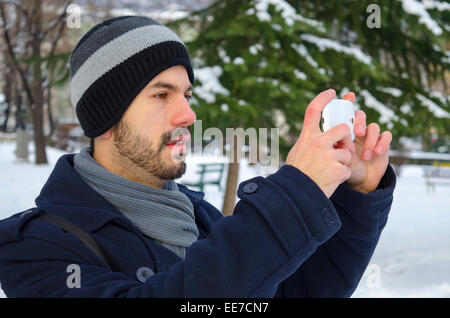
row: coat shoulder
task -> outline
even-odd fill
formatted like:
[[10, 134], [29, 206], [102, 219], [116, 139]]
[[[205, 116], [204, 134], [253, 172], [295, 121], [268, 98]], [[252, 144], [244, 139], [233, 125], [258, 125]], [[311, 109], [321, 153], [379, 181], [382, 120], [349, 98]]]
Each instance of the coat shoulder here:
[[43, 212], [40, 208], [32, 208], [21, 212], [17, 213], [0, 221], [0, 254], [6, 251], [10, 254], [12, 249], [19, 254], [23, 252], [28, 254], [35, 244], [53, 249], [56, 246], [64, 247], [65, 250], [70, 249], [74, 250], [79, 248], [78, 240], [73, 240], [70, 234], [66, 233], [56, 226], [38, 218]]
[[0, 220], [0, 246], [6, 243], [10, 242], [19, 241], [23, 239], [23, 233], [24, 229], [31, 219], [35, 218], [43, 212], [37, 208], [31, 208], [26, 210], [12, 215], [4, 219]]

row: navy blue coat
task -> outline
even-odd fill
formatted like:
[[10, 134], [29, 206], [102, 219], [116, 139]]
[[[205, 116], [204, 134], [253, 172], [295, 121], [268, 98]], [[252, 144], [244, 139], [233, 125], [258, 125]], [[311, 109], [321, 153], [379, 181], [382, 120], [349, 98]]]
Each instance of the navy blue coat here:
[[[238, 190], [239, 200], [232, 216], [223, 217], [219, 211], [203, 199], [204, 194], [179, 185], [180, 190], [186, 194], [194, 205], [196, 222], [201, 236], [188, 250], [184, 261], [169, 250], [145, 236], [122, 214], [87, 185], [73, 169], [73, 154], [61, 156], [36, 201], [36, 207], [0, 221], [0, 284], [8, 297], [348, 297], [354, 292], [369, 262], [384, 226], [391, 206], [396, 179], [393, 169], [389, 166], [376, 191], [366, 194], [355, 191], [343, 182], [329, 200], [311, 179], [293, 166], [285, 165], [277, 172], [265, 178], [255, 177], [240, 184]], [[113, 270], [108, 269], [99, 257], [72, 235], [37, 217], [43, 211], [62, 216], [92, 235], [110, 261]], [[80, 266], [79, 287], [67, 283], [75, 282], [71, 266]], [[143, 275], [143, 269], [147, 268], [147, 275]]]

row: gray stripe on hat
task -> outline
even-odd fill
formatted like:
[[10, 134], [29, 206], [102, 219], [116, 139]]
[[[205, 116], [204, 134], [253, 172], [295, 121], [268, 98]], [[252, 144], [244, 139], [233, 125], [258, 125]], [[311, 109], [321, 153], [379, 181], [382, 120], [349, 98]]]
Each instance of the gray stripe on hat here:
[[182, 41], [173, 31], [166, 27], [161, 25], [151, 25], [134, 29], [120, 36], [104, 45], [88, 58], [73, 77], [71, 81], [71, 100], [74, 108], [75, 107], [85, 91], [98, 79], [113, 68], [132, 56], [147, 48], [160, 43], [170, 41], [177, 41], [184, 45]]
[[130, 17], [118, 20], [108, 24], [103, 25], [86, 39], [81, 45], [74, 50], [70, 63], [71, 73], [71, 77], [73, 77], [84, 62], [102, 46], [104, 45], [125, 33], [137, 28], [150, 25], [160, 25], [159, 23], [147, 17], [136, 16], [134, 17]]

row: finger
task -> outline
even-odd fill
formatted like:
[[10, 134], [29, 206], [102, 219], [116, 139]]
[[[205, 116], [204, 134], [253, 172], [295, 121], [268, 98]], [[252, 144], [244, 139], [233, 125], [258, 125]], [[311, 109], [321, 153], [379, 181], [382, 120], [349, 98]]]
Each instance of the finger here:
[[334, 159], [342, 164], [347, 166], [351, 163], [352, 159], [352, 155], [351, 152], [346, 149], [336, 149], [338, 150], [333, 150], [333, 155]]
[[340, 142], [341, 145], [347, 145], [351, 143], [352, 143], [352, 136], [351, 131], [348, 125], [344, 123], [342, 123], [323, 133], [324, 143], [327, 147], [331, 147], [335, 145], [336, 143]]
[[319, 123], [320, 125], [321, 113], [325, 106], [335, 97], [336, 93], [333, 89], [330, 89], [322, 92], [313, 99], [308, 106], [305, 112], [305, 116], [302, 131], [306, 133], [316, 135], [321, 133]]
[[374, 151], [375, 154], [380, 155], [382, 154], [390, 148], [390, 144], [392, 140], [392, 134], [390, 131], [386, 131], [382, 133], [379, 139]]
[[351, 101], [353, 104], [355, 101], [355, 94], [353, 92], [349, 92], [345, 94], [342, 98], [343, 99], [345, 99]]
[[353, 153], [354, 151], [355, 153], [356, 149], [354, 142], [347, 142], [349, 141], [344, 139], [343, 141], [339, 141], [334, 148], [337, 149], [345, 149]]
[[342, 165], [341, 168], [341, 183], [347, 180], [351, 177], [352, 173], [351, 167], [350, 169], [347, 165]]
[[349, 179], [350, 179], [350, 178], [352, 175], [352, 169], [348, 167], [345, 167], [345, 174], [343, 182]]
[[360, 136], [364, 136], [366, 132], [366, 116], [365, 112], [361, 110], [357, 110], [356, 112], [355, 110], [355, 123], [354, 125], [355, 135]]
[[370, 160], [372, 157], [374, 148], [377, 143], [379, 137], [380, 129], [377, 123], [372, 123], [367, 127], [367, 131], [366, 138], [362, 153], [362, 159], [365, 160]]

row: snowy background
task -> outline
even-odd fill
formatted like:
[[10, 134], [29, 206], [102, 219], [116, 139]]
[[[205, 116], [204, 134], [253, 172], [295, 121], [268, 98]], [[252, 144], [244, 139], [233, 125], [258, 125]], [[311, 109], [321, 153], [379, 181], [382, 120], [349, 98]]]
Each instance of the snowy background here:
[[[448, 124], [450, 116], [450, 97], [447, 87], [442, 87], [440, 78], [435, 76], [434, 71], [448, 68], [450, 57], [448, 42], [450, 2], [443, 0], [420, 0], [376, 1], [382, 15], [381, 33], [369, 27], [369, 1], [362, 1], [360, 6], [349, 5], [352, 1], [344, 1], [328, 10], [327, 6], [317, 6], [314, 1], [303, 1], [295, 7], [285, 0], [264, 0], [242, 1], [243, 10], [226, 10], [225, 5], [238, 2], [224, 1], [201, 14], [194, 13], [213, 4], [214, 0], [73, 0], [81, 7], [82, 29], [71, 29], [65, 36], [62, 52], [72, 51], [75, 38], [79, 38], [92, 25], [107, 17], [121, 15], [145, 15], [164, 23], [192, 15], [192, 21], [179, 29], [183, 40], [193, 41], [198, 36], [199, 42], [192, 46], [193, 66], [198, 80], [192, 101], [198, 115], [212, 115], [211, 126], [237, 127], [241, 119], [259, 117], [257, 121], [248, 125], [265, 127], [273, 119], [282, 137], [287, 135], [291, 126], [299, 128], [295, 112], [328, 83], [339, 83], [338, 95], [342, 96], [352, 89], [357, 95], [356, 108], [366, 110], [369, 120], [384, 125], [397, 136], [412, 135], [421, 137], [425, 144], [409, 147], [401, 137], [399, 144], [412, 152], [408, 153], [409, 158], [442, 160], [450, 163]], [[368, 268], [353, 297], [450, 297], [450, 230], [450, 177], [445, 181], [447, 185], [437, 185], [434, 191], [428, 191], [423, 174], [424, 166], [405, 165], [399, 177], [389, 220]], [[34, 206], [34, 200], [47, 179], [62, 151], [47, 147], [48, 164], [36, 166], [32, 157], [28, 163], [15, 161], [13, 141], [4, 143], [0, 135], [0, 207], [0, 219]], [[72, 107], [68, 101], [69, 87], [67, 83], [59, 88], [54, 87], [51, 95], [53, 100], [51, 109], [55, 123], [70, 124], [77, 121]], [[4, 93], [11, 90], [5, 85], [0, 91], [0, 123], [5, 123], [5, 131], [13, 132], [21, 113], [8, 108]], [[217, 162], [224, 157], [187, 157], [188, 171], [179, 182], [196, 180], [196, 164], [203, 162]], [[265, 167], [243, 163], [240, 168], [239, 181], [275, 172]], [[205, 198], [220, 210], [224, 194], [213, 185], [205, 189]], [[28, 28], [24, 27], [15, 40], [14, 51], [27, 53]], [[366, 22], [367, 28], [352, 29], [358, 19]], [[398, 61], [395, 67], [379, 57], [384, 55]], [[8, 14], [9, 26], [16, 25], [13, 14]], [[352, 72], [342, 72], [342, 65], [352, 65]], [[269, 105], [275, 111], [254, 112]], [[220, 37], [210, 36], [211, 24]], [[3, 67], [0, 71], [0, 88], [4, 83]], [[18, 54], [17, 60], [28, 59], [27, 55]], [[239, 112], [239, 121], [234, 121], [233, 112]], [[248, 95], [235, 87], [247, 87]], [[296, 58], [285, 59], [288, 51]], [[410, 65], [408, 56], [415, 57]], [[262, 103], [260, 96], [268, 96]], [[246, 43], [238, 48], [235, 43]], [[422, 134], [429, 128], [431, 134]], [[225, 173], [222, 184], [225, 189]], [[205, 24], [198, 28], [199, 21]]]
[[[352, 297], [450, 297], [450, 221], [450, 186], [436, 186], [435, 191], [427, 191], [422, 173], [423, 166], [410, 165], [403, 168], [394, 193], [394, 199], [389, 220], [366, 273]], [[64, 152], [48, 147], [49, 165], [37, 166], [30, 163], [16, 162], [14, 154], [15, 144], [0, 142], [0, 188], [4, 190], [0, 192], [0, 219], [34, 206], [34, 200], [47, 179], [56, 161]], [[252, 166], [242, 163], [240, 173], [240, 182], [258, 175], [266, 175], [269, 171], [260, 166]], [[214, 186], [205, 187], [205, 198], [221, 210], [223, 194]], [[196, 162], [209, 161], [213, 158], [203, 158], [187, 157], [188, 168], [186, 175], [178, 181], [195, 180]], [[0, 297], [5, 296], [0, 289]]]

